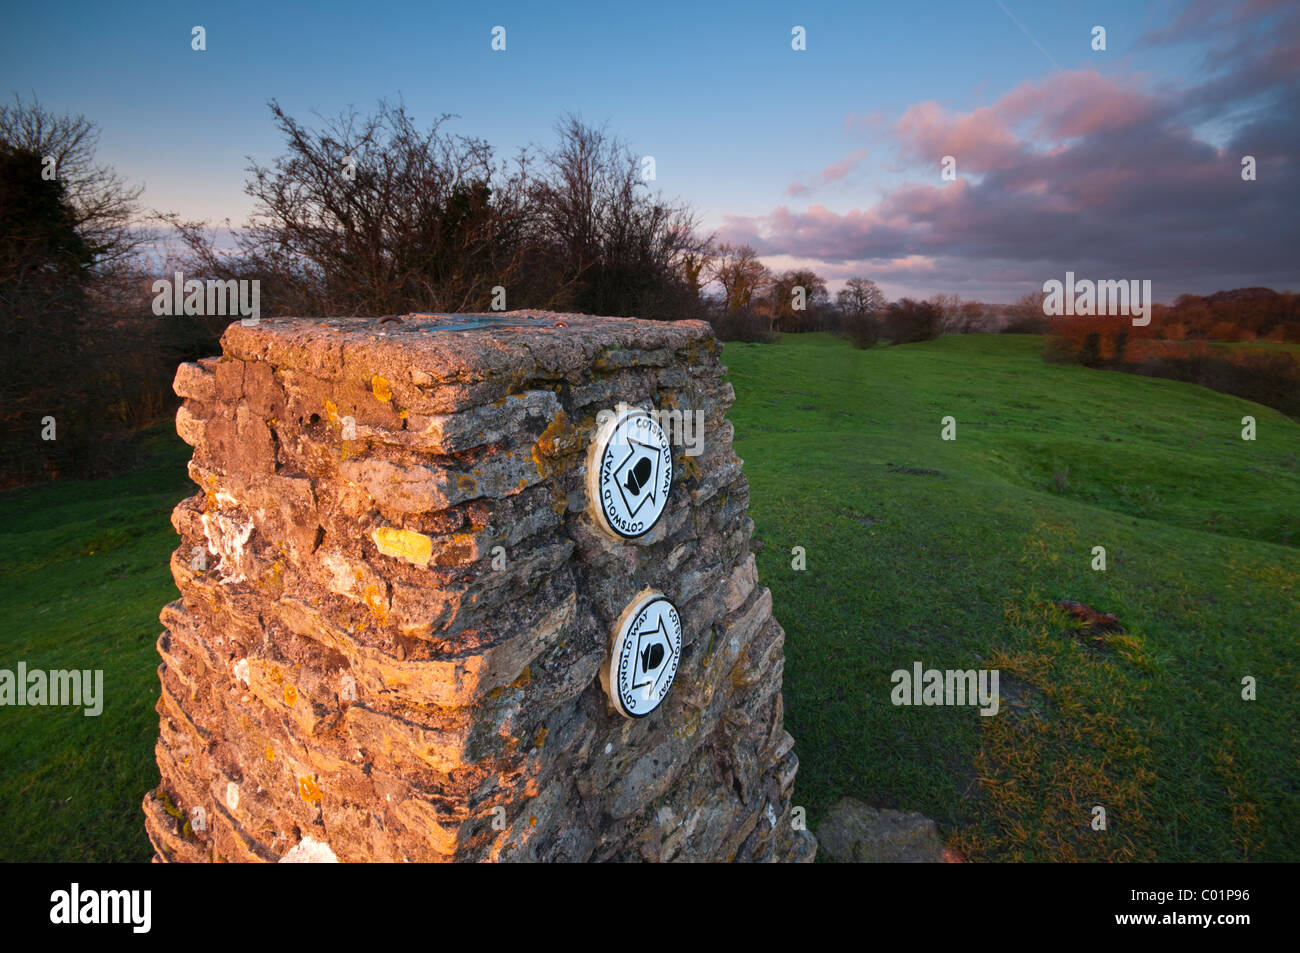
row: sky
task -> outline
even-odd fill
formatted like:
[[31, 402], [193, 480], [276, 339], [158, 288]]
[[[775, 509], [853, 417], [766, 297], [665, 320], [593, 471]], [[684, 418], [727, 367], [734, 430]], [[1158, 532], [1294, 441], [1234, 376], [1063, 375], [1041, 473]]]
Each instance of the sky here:
[[[1279, 0], [949, 0], [836, 3], [392, 3], [321, 0], [310, 3], [71, 3], [6, 1], [0, 15], [0, 92], [91, 119], [100, 128], [100, 158], [130, 182], [144, 185], [143, 206], [197, 220], [242, 222], [253, 209], [243, 189], [250, 160], [266, 165], [284, 151], [266, 104], [273, 99], [302, 121], [399, 98], [421, 124], [452, 113], [449, 130], [488, 139], [502, 155], [553, 141], [555, 121], [568, 112], [601, 124], [655, 161], [655, 187], [690, 204], [718, 240], [752, 244], [773, 269], [810, 265], [836, 289], [851, 275], [873, 278], [891, 298], [951, 293], [988, 302], [1010, 302], [1055, 277], [1151, 279], [1157, 301], [1252, 284], [1300, 291], [1300, 2]], [[191, 49], [195, 25], [206, 30], [206, 50]], [[491, 49], [496, 26], [505, 27], [505, 51]], [[1255, 180], [1243, 180], [1242, 159], [1254, 156]], [[794, 28], [803, 27], [806, 49], [793, 50]], [[1097, 26], [1105, 28], [1105, 50], [1093, 50]], [[944, 156], [952, 156], [952, 179], [942, 177]]]

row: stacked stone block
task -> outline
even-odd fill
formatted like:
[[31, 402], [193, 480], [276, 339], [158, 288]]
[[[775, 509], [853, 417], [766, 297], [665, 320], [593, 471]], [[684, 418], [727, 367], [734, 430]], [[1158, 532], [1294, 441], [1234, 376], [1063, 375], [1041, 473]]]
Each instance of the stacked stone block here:
[[[516, 312], [488, 315], [410, 315], [380, 319], [263, 319], [255, 328], [233, 323], [222, 338], [223, 356], [179, 367], [177, 431], [195, 449], [188, 472], [200, 491], [176, 507], [172, 522], [182, 541], [170, 563], [181, 597], [162, 611], [159, 789], [145, 798], [146, 826], [159, 861], [804, 860], [816, 846], [791, 820], [791, 788], [798, 764], [782, 711], [783, 632], [755, 575], [746, 485], [725, 413], [734, 396], [708, 324]], [[703, 453], [674, 447], [674, 479], [667, 511], [649, 535], [630, 542], [601, 532], [588, 511], [584, 469], [598, 414], [620, 403], [704, 413]], [[684, 649], [674, 685], [660, 709], [635, 721], [618, 715], [600, 684], [614, 619], [647, 586], [665, 593], [682, 613]]]

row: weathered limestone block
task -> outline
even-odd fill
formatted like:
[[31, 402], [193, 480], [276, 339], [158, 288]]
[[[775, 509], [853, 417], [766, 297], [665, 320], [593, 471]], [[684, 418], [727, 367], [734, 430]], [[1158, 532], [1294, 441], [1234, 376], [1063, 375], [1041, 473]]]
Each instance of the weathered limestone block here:
[[[189, 471], [199, 491], [174, 509], [171, 522], [182, 540], [170, 563], [181, 597], [161, 611], [158, 763], [162, 782], [144, 801], [146, 827], [159, 861], [301, 861], [808, 860], [816, 844], [794, 821], [791, 798], [798, 762], [782, 720], [783, 635], [749, 549], [748, 491], [725, 414], [734, 396], [708, 325], [514, 311], [507, 314], [262, 320], [258, 326], [230, 325], [222, 339], [223, 355], [179, 368], [177, 431], [194, 449]], [[663, 415], [671, 448], [660, 450], [666, 490], [658, 517], [630, 539], [611, 531], [589, 499], [590, 450], [609, 418], [629, 406]], [[672, 603], [681, 629], [668, 687], [648, 713], [632, 718], [609, 695], [617, 626], [655, 593]], [[619, 480], [630, 493], [659, 492], [648, 460], [634, 475], [631, 454]], [[643, 671], [668, 672], [663, 643], [638, 655]]]

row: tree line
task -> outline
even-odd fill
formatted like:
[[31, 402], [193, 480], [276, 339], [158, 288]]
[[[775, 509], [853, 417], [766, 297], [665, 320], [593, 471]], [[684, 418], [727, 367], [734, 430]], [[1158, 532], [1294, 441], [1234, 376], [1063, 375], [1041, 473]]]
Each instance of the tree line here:
[[235, 232], [236, 254], [220, 251], [206, 223], [161, 216], [185, 241], [181, 265], [217, 279], [259, 278], [268, 314], [383, 314], [422, 311], [454, 312], [528, 308], [660, 319], [708, 318], [723, 339], [765, 340], [778, 332], [830, 331], [846, 333], [865, 346], [883, 339], [902, 342], [988, 328], [991, 316], [981, 305], [947, 296], [889, 304], [873, 281], [853, 277], [832, 301], [823, 278], [807, 268], [773, 273], [750, 246], [721, 243], [700, 233], [697, 215], [686, 205], [653, 192], [640, 159], [617, 137], [570, 114], [557, 123], [554, 145], [501, 160], [489, 142], [448, 132], [448, 115], [420, 129], [402, 106], [382, 102], [377, 112], [363, 117], [352, 109], [311, 130], [271, 102], [272, 117], [288, 150], [270, 166], [251, 165], [246, 191], [255, 202], [254, 220]]
[[[97, 128], [82, 116], [59, 115], [16, 96], [0, 110], [0, 435], [9, 451], [0, 470], [0, 486], [54, 476], [99, 476], [131, 462], [134, 434], [175, 409], [170, 383], [177, 363], [217, 352], [217, 339], [232, 315], [174, 315], [160, 319], [152, 311], [154, 279], [181, 270], [189, 279], [258, 282], [262, 315], [376, 315], [423, 311], [455, 312], [531, 308], [659, 319], [708, 318], [723, 338], [767, 339], [776, 333], [832, 329], [862, 342], [924, 339], [958, 321], [942, 304], [887, 303], [873, 282], [855, 278], [832, 302], [823, 279], [808, 270], [772, 274], [750, 248], [730, 246], [702, 233], [692, 208], [655, 190], [640, 158], [606, 128], [567, 115], [557, 123], [553, 143], [504, 157], [485, 140], [452, 132], [450, 115], [419, 126], [401, 103], [382, 103], [368, 115], [349, 109], [311, 126], [268, 103], [284, 151], [267, 164], [250, 160], [244, 185], [254, 212], [225, 242], [214, 224], [141, 208], [141, 192], [96, 160]], [[165, 257], [155, 253], [161, 236], [171, 237]]]
[[[723, 340], [773, 340], [778, 333], [833, 332], [861, 347], [927, 340], [946, 333], [1047, 330], [1040, 293], [1001, 311], [949, 295], [889, 302], [875, 281], [851, 277], [833, 297], [824, 278], [808, 268], [771, 271], [753, 248], [705, 236], [693, 208], [656, 190], [641, 158], [608, 129], [569, 115], [559, 119], [552, 143], [503, 156], [487, 141], [453, 132], [448, 114], [420, 127], [401, 104], [384, 102], [368, 115], [349, 109], [311, 126], [268, 103], [284, 151], [266, 165], [250, 159], [244, 189], [254, 205], [250, 218], [220, 242], [214, 224], [141, 208], [140, 193], [95, 159], [97, 130], [85, 117], [59, 116], [18, 98], [0, 107], [0, 433], [8, 451], [0, 468], [0, 486], [57, 476], [97, 477], [132, 463], [135, 434], [176, 409], [170, 383], [178, 363], [218, 352], [218, 337], [234, 315], [154, 315], [153, 279], [180, 271], [193, 280], [258, 281], [261, 315], [325, 316], [539, 309], [669, 320], [706, 317]], [[1221, 301], [1180, 299], [1177, 321], [1159, 325], [1212, 332], [1225, 318]], [[1272, 333], [1290, 299], [1257, 307], [1241, 333]], [[172, 238], [165, 257], [149, 253], [162, 234]]]

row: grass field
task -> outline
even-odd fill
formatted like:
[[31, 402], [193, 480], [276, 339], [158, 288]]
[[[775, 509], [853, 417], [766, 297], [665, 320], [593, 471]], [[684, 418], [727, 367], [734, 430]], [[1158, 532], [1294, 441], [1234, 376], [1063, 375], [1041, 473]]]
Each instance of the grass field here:
[[[1041, 363], [1034, 337], [972, 336], [862, 352], [820, 334], [769, 345], [727, 344], [724, 353], [738, 397], [730, 414], [751, 487], [761, 578], [787, 631], [786, 710], [802, 764], [795, 792], [814, 828], [827, 807], [844, 795], [934, 816], [950, 843], [974, 860], [1293, 860], [1300, 857], [1300, 745], [1296, 698], [1300, 680], [1300, 424], [1266, 408], [1180, 383]], [[160, 432], [145, 470], [111, 480], [0, 493], [0, 667], [104, 668], [108, 702], [98, 719], [70, 709], [0, 710], [0, 860], [145, 860], [149, 854], [138, 803], [154, 783], [157, 613], [175, 594], [166, 562], [175, 544], [167, 513], [192, 488], [183, 471], [189, 448]], [[1002, 712], [986, 719], [973, 708], [894, 707], [889, 673], [917, 662], [939, 669], [999, 669]], [[1117, 615], [1123, 632], [1086, 634], [1051, 602], [1068, 598]], [[1258, 418], [1258, 440], [1239, 439], [1244, 414]], [[1258, 680], [1258, 701], [1241, 700], [1241, 678]], [[1108, 830], [1091, 830], [1093, 805], [1106, 807]], [[940, 440], [941, 417], [955, 417], [957, 440]], [[1097, 545], [1106, 548], [1107, 571], [1089, 568]], [[806, 549], [806, 571], [790, 568], [795, 545]]]
[[[1037, 338], [973, 335], [874, 351], [855, 351], [828, 337], [804, 336], [773, 347], [730, 343], [723, 353], [739, 398], [731, 413], [752, 491], [752, 513], [764, 544], [758, 564], [787, 632], [786, 705], [802, 764], [796, 791], [814, 822], [841, 795], [934, 816], [952, 844], [974, 860], [1279, 860], [1300, 858], [1300, 730], [1296, 704], [1300, 658], [1300, 425], [1272, 410], [1181, 383], [1040, 362]], [[1003, 711], [987, 719], [973, 709], [892, 706], [890, 673], [918, 661], [939, 669], [999, 668]], [[1054, 600], [1076, 600], [1117, 616], [1125, 632], [1083, 637]], [[1242, 701], [1240, 681], [1246, 674], [1258, 679], [1258, 701]], [[1239, 437], [1246, 413], [1259, 421], [1255, 443]], [[1108, 830], [1091, 830], [1093, 805], [1106, 808]], [[1092, 547], [1106, 547], [1107, 571], [1092, 571]], [[807, 571], [791, 570], [794, 546], [806, 548]], [[957, 440], [943, 441], [940, 420], [955, 417]]]
[[166, 427], [147, 441], [145, 469], [122, 477], [92, 482], [63, 482], [0, 494], [0, 668], [14, 669], [21, 659], [31, 669], [103, 669], [105, 702], [101, 716], [87, 717], [80, 708], [0, 708], [0, 861], [147, 861], [153, 853], [143, 832], [141, 802], [145, 791], [159, 783], [152, 747], [157, 736], [158, 658], [154, 645], [161, 628], [157, 613], [177, 594], [167, 565], [178, 540], [168, 521], [173, 505], [193, 491], [185, 470], [190, 449]]

